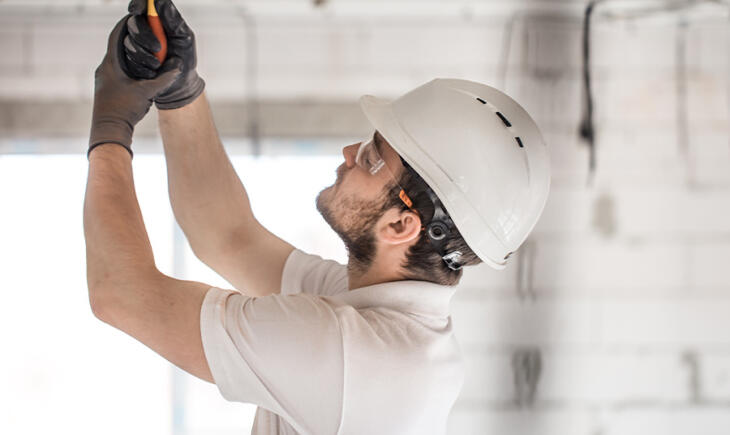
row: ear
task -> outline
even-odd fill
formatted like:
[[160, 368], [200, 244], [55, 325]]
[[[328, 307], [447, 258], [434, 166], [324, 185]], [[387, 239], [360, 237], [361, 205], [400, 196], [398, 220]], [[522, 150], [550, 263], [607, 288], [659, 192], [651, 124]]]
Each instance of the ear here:
[[385, 244], [394, 245], [410, 242], [418, 237], [421, 232], [421, 222], [420, 218], [417, 214], [410, 210], [402, 211], [396, 208], [392, 208], [383, 214], [378, 225], [377, 238]]

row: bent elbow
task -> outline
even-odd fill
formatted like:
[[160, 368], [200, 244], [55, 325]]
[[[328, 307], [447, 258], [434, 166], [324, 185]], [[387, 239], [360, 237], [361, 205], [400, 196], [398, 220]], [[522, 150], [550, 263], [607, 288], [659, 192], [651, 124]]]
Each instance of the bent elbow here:
[[97, 284], [93, 285], [89, 284], [88, 289], [89, 304], [92, 312], [95, 317], [100, 320], [105, 321], [106, 316], [105, 313], [105, 306], [104, 299], [101, 293], [101, 286]]
[[105, 323], [110, 324], [110, 310], [119, 303], [113, 300], [116, 293], [114, 289], [119, 287], [119, 284], [108, 279], [104, 280], [88, 281], [88, 292], [89, 304], [92, 312], [95, 317]]

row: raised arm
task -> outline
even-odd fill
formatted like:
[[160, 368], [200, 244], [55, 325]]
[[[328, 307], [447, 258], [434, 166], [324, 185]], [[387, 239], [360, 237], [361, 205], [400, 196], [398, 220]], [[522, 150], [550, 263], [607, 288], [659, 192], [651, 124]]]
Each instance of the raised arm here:
[[196, 256], [224, 277], [235, 287], [246, 294], [257, 296], [280, 292], [283, 265], [294, 247], [266, 230], [254, 217], [246, 191], [234, 169], [219, 139], [205, 93], [190, 104], [175, 110], [161, 110], [159, 115], [160, 129], [162, 135], [167, 163], [169, 194], [175, 216], [189, 241]]
[[[203, 91], [205, 84], [196, 71], [197, 60], [194, 34], [170, 0], [154, 0], [168, 41], [168, 59], [178, 59], [182, 73], [169, 88], [161, 90], [154, 98], [159, 114], [160, 127], [166, 156], [170, 199], [175, 216], [197, 257], [225, 278], [240, 291], [256, 296], [279, 292], [284, 264], [293, 247], [269, 232], [254, 218], [246, 191], [230, 162], [218, 136], [207, 100]], [[130, 4], [129, 35], [124, 42], [125, 56], [137, 77], [154, 78], [160, 65], [154, 54], [160, 47], [145, 18], [146, 0], [133, 0]]]
[[109, 38], [106, 55], [96, 71], [93, 111], [88, 152], [89, 160], [89, 171], [83, 212], [87, 259], [87, 278], [90, 304], [97, 317], [133, 336], [181, 368], [205, 380], [213, 381], [204, 353], [200, 329], [200, 313], [205, 294], [210, 287], [202, 283], [178, 280], [164, 275], [156, 268], [152, 251], [134, 190], [132, 166], [132, 135], [135, 124], [149, 111], [154, 96], [159, 90], [168, 88], [180, 75], [179, 62], [173, 61], [165, 66], [166, 71], [151, 80], [133, 80], [127, 74], [119, 53], [129, 15], [125, 16], [114, 28]]
[[214, 382], [204, 353], [200, 328], [200, 313], [204, 297], [210, 286], [199, 282], [177, 280], [160, 273], [155, 265], [152, 251], [134, 190], [130, 154], [115, 144], [102, 144], [90, 154], [88, 179], [84, 208], [84, 227], [87, 257], [87, 276], [90, 304], [96, 317], [134, 337], [182, 369], [206, 381]]

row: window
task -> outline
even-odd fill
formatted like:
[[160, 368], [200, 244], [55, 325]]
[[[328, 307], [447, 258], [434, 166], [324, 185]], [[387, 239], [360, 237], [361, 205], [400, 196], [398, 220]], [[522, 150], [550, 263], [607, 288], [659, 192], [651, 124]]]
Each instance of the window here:
[[[0, 360], [0, 433], [27, 434], [70, 432], [77, 434], [238, 434], [250, 432], [255, 406], [225, 402], [215, 387], [180, 371], [145, 346], [121, 332], [97, 320], [90, 311], [86, 282], [82, 213], [88, 165], [84, 155], [34, 155], [0, 155], [0, 288], [4, 297], [0, 309], [0, 337], [6, 350]], [[267, 228], [301, 249], [345, 262], [345, 248], [315, 210], [316, 193], [336, 180], [334, 170], [342, 161], [342, 156], [303, 156], [283, 155], [256, 158], [239, 154], [231, 159], [249, 194], [254, 213]], [[195, 258], [175, 223], [167, 195], [166, 169], [163, 156], [139, 153], [134, 156], [135, 185], [158, 267], [165, 273], [231, 289], [227, 283]], [[280, 203], [269, 198], [284, 198]]]

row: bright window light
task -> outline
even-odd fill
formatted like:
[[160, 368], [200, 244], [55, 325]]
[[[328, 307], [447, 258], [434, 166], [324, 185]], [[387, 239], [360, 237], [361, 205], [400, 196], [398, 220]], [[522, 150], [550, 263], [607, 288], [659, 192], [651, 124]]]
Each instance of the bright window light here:
[[[250, 432], [255, 406], [226, 402], [214, 386], [183, 373], [136, 340], [94, 318], [89, 306], [86, 278], [82, 214], [88, 164], [84, 155], [1, 155], [0, 160], [0, 243], [1, 285], [4, 297], [0, 309], [0, 339], [7, 350], [0, 359], [0, 434], [72, 433], [77, 434], [238, 434]], [[345, 249], [314, 208], [316, 193], [335, 181], [335, 169], [342, 161], [342, 156], [275, 156], [269, 157], [233, 156], [232, 161], [249, 194], [255, 215], [268, 229], [303, 250], [345, 262]], [[134, 171], [136, 190], [158, 267], [164, 273], [228, 288], [232, 287], [195, 258], [186, 243], [179, 238], [167, 194], [166, 168], [163, 155], [135, 154]], [[181, 271], [174, 266], [175, 255], [183, 259]]]

